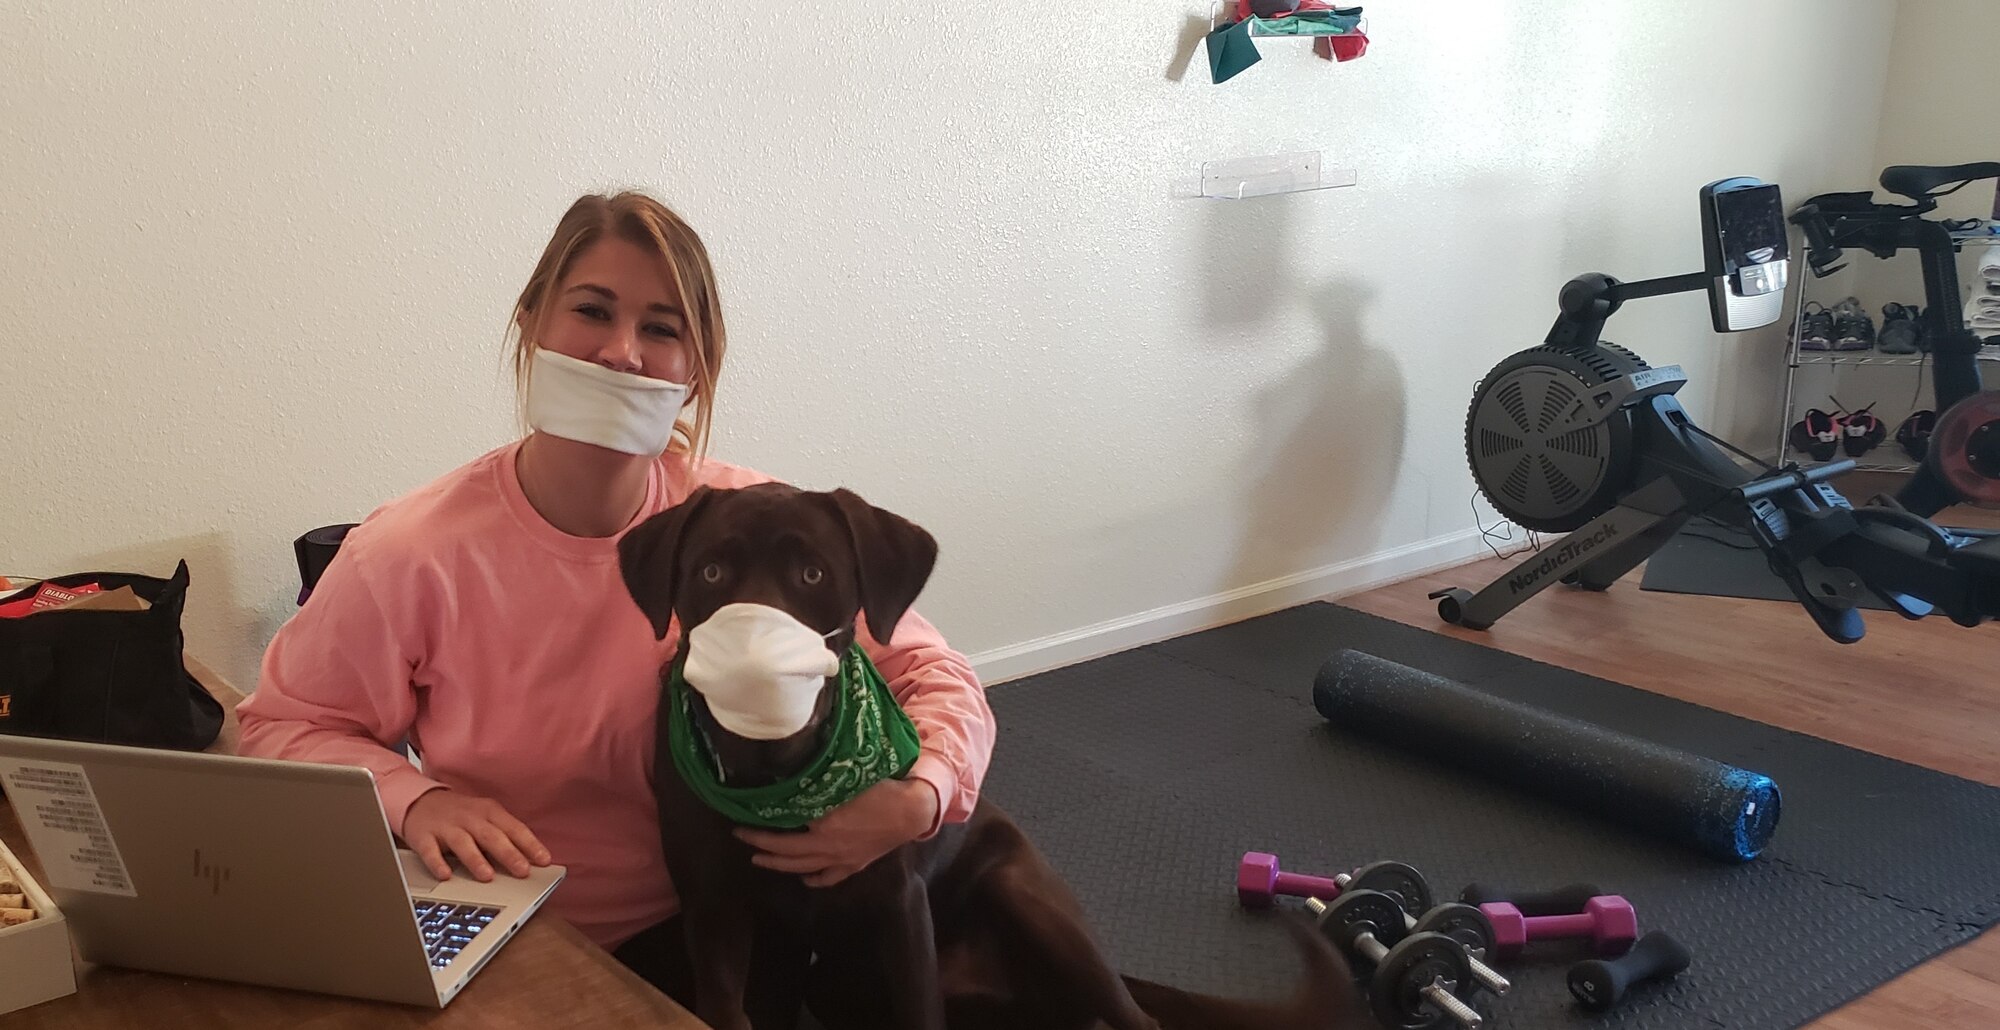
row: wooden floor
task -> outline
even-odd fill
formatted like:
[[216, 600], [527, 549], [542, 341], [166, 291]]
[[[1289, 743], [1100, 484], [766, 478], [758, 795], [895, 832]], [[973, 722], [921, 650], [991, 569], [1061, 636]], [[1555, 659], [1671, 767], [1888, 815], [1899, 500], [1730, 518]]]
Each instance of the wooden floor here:
[[[1887, 613], [1868, 612], [1866, 639], [1846, 647], [1827, 641], [1797, 604], [1643, 592], [1638, 586], [1643, 567], [1602, 595], [1553, 587], [1481, 633], [1442, 624], [1427, 593], [1447, 585], [1478, 589], [1520, 559], [1479, 563], [1341, 599], [1339, 603], [1377, 615], [1993, 785], [2000, 785], [2000, 622], [1968, 630], [1937, 617], [1912, 624]], [[2000, 1026], [2000, 929], [1930, 961], [1808, 1026], [1816, 1030], [1987, 1030]], [[1954, 509], [1936, 519], [1946, 525], [2000, 525], [1991, 513]]]

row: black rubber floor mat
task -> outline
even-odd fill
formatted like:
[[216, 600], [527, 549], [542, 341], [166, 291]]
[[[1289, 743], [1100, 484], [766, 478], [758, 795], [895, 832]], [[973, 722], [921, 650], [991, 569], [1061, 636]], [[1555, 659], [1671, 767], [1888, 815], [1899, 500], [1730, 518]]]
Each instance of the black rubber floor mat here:
[[[1273, 851], [1287, 869], [1326, 875], [1390, 857], [1418, 866], [1443, 898], [1475, 879], [1529, 887], [1588, 880], [1631, 899], [1644, 929], [1666, 929], [1695, 951], [1694, 965], [1671, 984], [1642, 991], [1610, 1015], [1586, 1015], [1568, 999], [1563, 973], [1586, 953], [1562, 942], [1533, 946], [1526, 958], [1499, 966], [1516, 984], [1508, 996], [1480, 1004], [1492, 1027], [1769, 1028], [1799, 1026], [2000, 921], [2000, 790], [1327, 604], [1313, 604], [991, 688], [1001, 734], [984, 792], [1024, 827], [1075, 888], [1106, 950], [1125, 972], [1213, 993], [1274, 998], [1290, 991], [1298, 968], [1285, 936], [1266, 914], [1241, 910], [1234, 893], [1235, 867], [1244, 850]], [[1744, 866], [1720, 864], [1331, 729], [1310, 704], [1313, 676], [1327, 657], [1347, 646], [1439, 673], [1496, 693], [1771, 775], [1784, 793], [1785, 815], [1765, 857]]]
[[[1781, 601], [1798, 604], [1795, 596], [1783, 580], [1769, 570], [1765, 557], [1747, 533], [1731, 528], [1696, 521], [1684, 528], [1648, 559], [1641, 581], [1641, 588], [1650, 591]], [[1890, 609], [1871, 595], [1864, 595], [1859, 602], [1861, 608], [1882, 611]]]

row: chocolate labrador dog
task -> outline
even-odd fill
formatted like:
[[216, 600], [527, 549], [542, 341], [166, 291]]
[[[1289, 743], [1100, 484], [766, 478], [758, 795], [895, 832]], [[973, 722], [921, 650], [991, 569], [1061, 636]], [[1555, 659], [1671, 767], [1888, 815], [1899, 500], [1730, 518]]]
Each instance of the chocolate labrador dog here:
[[[687, 942], [694, 969], [696, 1014], [718, 1030], [791, 1030], [807, 1007], [828, 1030], [1083, 1030], [1104, 1026], [1120, 1030], [1332, 1030], [1352, 1024], [1352, 981], [1346, 963], [1322, 936], [1299, 919], [1285, 919], [1304, 959], [1305, 981], [1289, 1001], [1268, 1003], [1207, 997], [1116, 974], [1101, 956], [1070, 890], [1011, 819], [983, 798], [968, 820], [901, 847], [833, 887], [808, 888], [799, 876], [756, 867], [728, 818], [696, 796], [667, 754], [669, 704], [661, 704], [656, 782], [666, 860], [682, 901]], [[703, 489], [629, 531], [618, 546], [624, 583], [662, 640], [675, 620], [687, 634], [727, 604], [776, 607], [827, 639], [827, 647], [841, 655], [855, 639], [857, 613], [876, 640], [887, 640], [926, 583], [936, 559], [937, 544], [926, 530], [847, 491], [807, 492], [777, 483], [730, 490]], [[751, 739], [729, 733], [695, 691], [688, 703], [727, 785], [754, 787], [789, 779], [820, 754], [833, 691], [822, 689], [806, 727], [783, 740]]]

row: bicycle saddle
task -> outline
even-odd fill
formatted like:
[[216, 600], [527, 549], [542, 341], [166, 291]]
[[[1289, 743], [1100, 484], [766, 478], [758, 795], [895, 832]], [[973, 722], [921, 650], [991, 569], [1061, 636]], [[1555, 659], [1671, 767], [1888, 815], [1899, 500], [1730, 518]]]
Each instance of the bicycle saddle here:
[[1931, 166], [1899, 165], [1886, 167], [1880, 176], [1880, 185], [1887, 191], [1918, 201], [1932, 198], [1940, 186], [1970, 182], [1982, 179], [2000, 177], [2000, 162], [1979, 162], [1952, 166]]

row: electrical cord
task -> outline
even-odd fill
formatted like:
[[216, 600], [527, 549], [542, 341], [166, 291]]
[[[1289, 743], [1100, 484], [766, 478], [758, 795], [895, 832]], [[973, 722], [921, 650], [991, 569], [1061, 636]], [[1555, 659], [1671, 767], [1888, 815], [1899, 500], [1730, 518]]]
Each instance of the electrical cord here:
[[[1476, 525], [1480, 531], [1483, 541], [1493, 553], [1495, 558], [1505, 557], [1492, 542], [1496, 537], [1502, 541], [1512, 543], [1513, 539], [1510, 528], [1502, 535], [1486, 528], [1477, 510], [1476, 503], [1480, 492], [1476, 487], [1468, 501]], [[1505, 528], [1512, 525], [1504, 520], [1499, 524]]]

